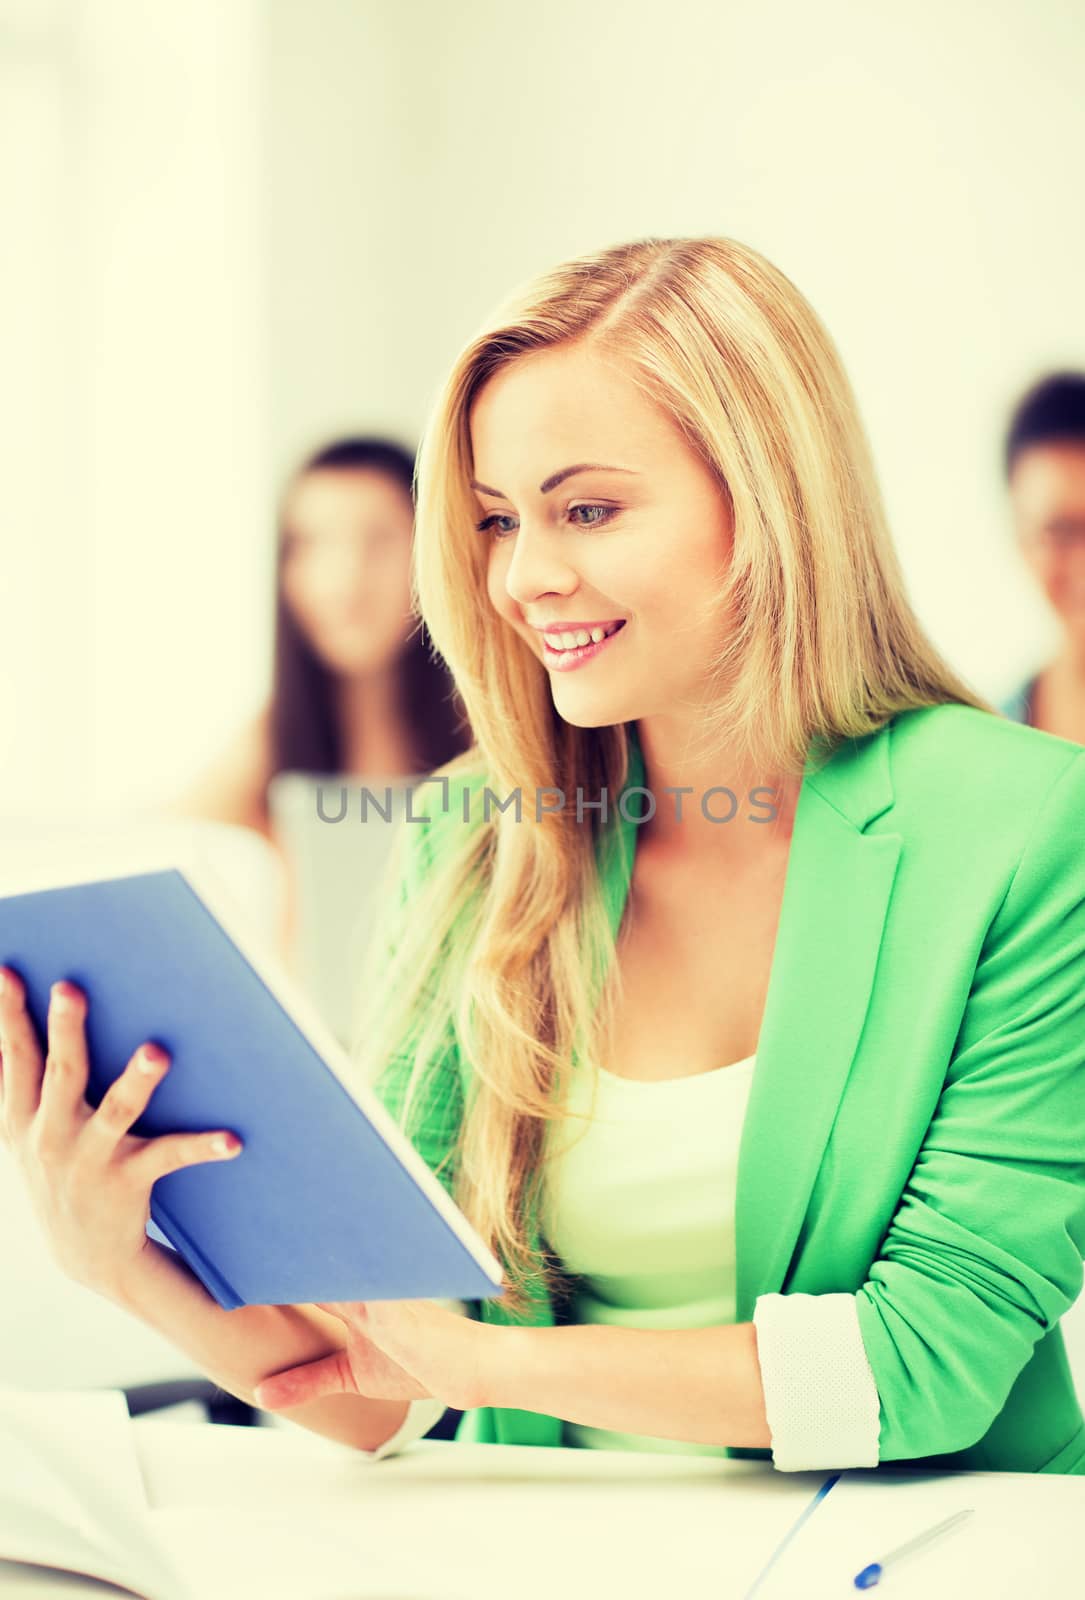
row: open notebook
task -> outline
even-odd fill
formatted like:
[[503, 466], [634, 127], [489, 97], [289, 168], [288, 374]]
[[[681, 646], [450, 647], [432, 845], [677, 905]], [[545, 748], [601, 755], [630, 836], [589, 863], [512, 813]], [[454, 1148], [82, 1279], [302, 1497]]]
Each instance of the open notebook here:
[[[416, 1599], [417, 1592], [397, 1581], [397, 1563], [371, 1558], [355, 1526], [343, 1529], [307, 1510], [291, 1518], [276, 1504], [261, 1514], [217, 1505], [149, 1506], [124, 1396], [119, 1390], [31, 1392], [0, 1388], [0, 1594], [7, 1600], [39, 1600], [132, 1596], [142, 1600], [288, 1600]], [[201, 1431], [201, 1425], [172, 1424], [180, 1436]], [[445, 1588], [448, 1599], [471, 1590], [469, 1584], [461, 1591]]]
[[129, 1436], [130, 1424], [123, 1394], [116, 1390], [95, 1394], [47, 1395], [0, 1389], [0, 1593], [36, 1591], [19, 1568], [32, 1567], [83, 1575], [146, 1600], [196, 1600], [186, 1580], [152, 1530], [146, 1514], [143, 1486]]

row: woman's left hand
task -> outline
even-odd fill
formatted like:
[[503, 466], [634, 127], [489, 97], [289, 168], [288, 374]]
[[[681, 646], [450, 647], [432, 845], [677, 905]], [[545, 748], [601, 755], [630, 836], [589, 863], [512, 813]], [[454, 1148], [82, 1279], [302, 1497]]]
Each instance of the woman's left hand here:
[[485, 1404], [487, 1363], [493, 1352], [493, 1336], [501, 1330], [427, 1300], [315, 1303], [344, 1324], [347, 1336], [345, 1347], [325, 1357], [264, 1378], [253, 1393], [258, 1407], [272, 1411], [290, 1408], [325, 1395], [348, 1392], [379, 1399], [411, 1400], [433, 1396], [462, 1411]]

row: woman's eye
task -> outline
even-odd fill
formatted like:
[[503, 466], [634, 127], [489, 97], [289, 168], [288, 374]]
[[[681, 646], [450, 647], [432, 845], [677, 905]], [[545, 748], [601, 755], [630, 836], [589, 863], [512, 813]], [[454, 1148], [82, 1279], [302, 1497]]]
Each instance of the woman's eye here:
[[[600, 525], [610, 519], [616, 513], [617, 507], [585, 503], [569, 507], [568, 515], [578, 527], [591, 527]], [[502, 523], [514, 523], [516, 519], [510, 514], [492, 514], [475, 525], [478, 532], [487, 532], [493, 530], [495, 538], [501, 538], [514, 529], [498, 529], [496, 525]], [[577, 513], [597, 513], [584, 520], [578, 520]]]
[[[501, 522], [514, 521], [515, 519], [507, 514], [492, 514], [476, 524], [477, 531], [482, 532], [490, 531], [496, 523]], [[501, 530], [502, 534], [510, 530]]]
[[603, 505], [586, 503], [576, 505], [569, 508], [570, 517], [579, 512], [599, 512], [600, 516], [579, 524], [581, 526], [594, 526], [606, 521], [615, 513], [616, 508]]

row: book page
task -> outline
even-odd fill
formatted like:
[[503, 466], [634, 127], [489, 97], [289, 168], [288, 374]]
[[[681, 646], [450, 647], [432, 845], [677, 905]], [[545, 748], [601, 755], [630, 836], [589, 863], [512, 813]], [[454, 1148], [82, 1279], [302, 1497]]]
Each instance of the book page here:
[[0, 1592], [6, 1600], [112, 1600], [131, 1600], [131, 1591], [86, 1575], [12, 1562], [0, 1558]]
[[[104, 1579], [147, 1600], [190, 1600], [188, 1588], [151, 1530], [127, 1413], [121, 1393], [62, 1395], [0, 1390], [0, 1558]], [[60, 1422], [67, 1416], [70, 1425], [62, 1431]]]

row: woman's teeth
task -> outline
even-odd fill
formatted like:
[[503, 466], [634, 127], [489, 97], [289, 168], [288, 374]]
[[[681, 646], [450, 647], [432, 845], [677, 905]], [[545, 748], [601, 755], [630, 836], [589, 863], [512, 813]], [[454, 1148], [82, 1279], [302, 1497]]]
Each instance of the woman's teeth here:
[[557, 634], [545, 634], [545, 639], [552, 649], [557, 650], [579, 648], [591, 643], [598, 643], [615, 631], [621, 623], [616, 623], [603, 627], [599, 627], [589, 630], [585, 629]]

